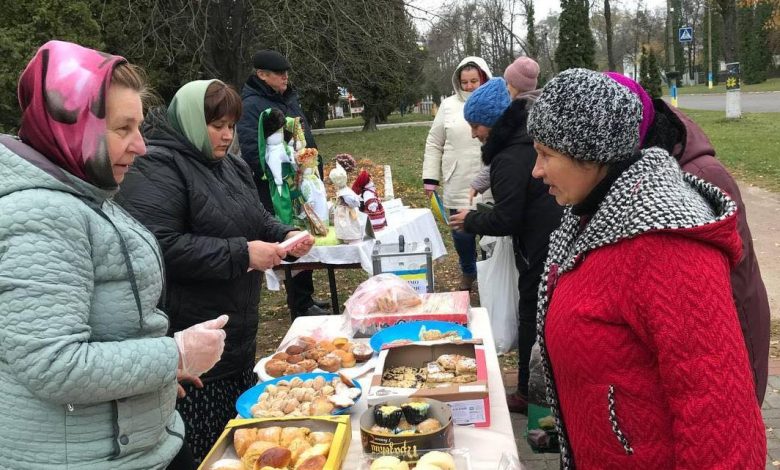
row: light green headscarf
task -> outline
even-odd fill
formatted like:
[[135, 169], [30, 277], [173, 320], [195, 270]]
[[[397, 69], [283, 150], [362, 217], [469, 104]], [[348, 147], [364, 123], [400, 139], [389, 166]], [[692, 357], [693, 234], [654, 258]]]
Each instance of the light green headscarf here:
[[200, 80], [192, 81], [182, 86], [177, 92], [168, 108], [167, 113], [168, 120], [172, 127], [186, 137], [193, 146], [201, 151], [207, 159], [214, 160], [211, 143], [208, 136], [207, 125], [205, 121], [205, 96], [208, 86], [217, 80]]

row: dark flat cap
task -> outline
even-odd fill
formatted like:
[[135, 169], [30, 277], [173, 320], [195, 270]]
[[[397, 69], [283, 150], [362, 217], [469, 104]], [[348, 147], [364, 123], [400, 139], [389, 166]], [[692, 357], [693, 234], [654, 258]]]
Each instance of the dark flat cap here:
[[289, 70], [291, 66], [288, 60], [281, 54], [272, 50], [262, 50], [254, 54], [252, 61], [255, 69], [269, 70], [279, 72]]

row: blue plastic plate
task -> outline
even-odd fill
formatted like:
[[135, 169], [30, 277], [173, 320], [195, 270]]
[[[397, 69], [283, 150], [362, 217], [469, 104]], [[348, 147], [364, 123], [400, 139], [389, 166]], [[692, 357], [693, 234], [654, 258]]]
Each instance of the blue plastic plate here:
[[466, 328], [458, 324], [449, 322], [431, 320], [429, 321], [415, 321], [397, 324], [379, 331], [370, 338], [370, 346], [376, 351], [380, 351], [383, 345], [398, 340], [403, 340], [420, 341], [420, 332], [423, 326], [428, 330], [438, 330], [443, 333], [453, 331], [457, 331], [462, 339], [472, 339], [472, 333]]
[[[289, 381], [296, 377], [302, 380], [313, 379], [320, 376], [324, 377], [326, 381], [330, 382], [333, 378], [340, 377], [336, 373], [302, 373], [292, 375], [284, 376], [257, 384], [240, 395], [236, 403], [236, 410], [242, 418], [253, 418], [251, 409], [257, 402], [260, 396], [268, 385], [275, 384], [283, 380]], [[347, 408], [335, 409], [332, 413], [333, 415], [348, 414], [352, 407]], [[362, 387], [355, 379], [354, 384], [360, 390], [362, 396]], [[356, 403], [361, 395], [354, 399]]]

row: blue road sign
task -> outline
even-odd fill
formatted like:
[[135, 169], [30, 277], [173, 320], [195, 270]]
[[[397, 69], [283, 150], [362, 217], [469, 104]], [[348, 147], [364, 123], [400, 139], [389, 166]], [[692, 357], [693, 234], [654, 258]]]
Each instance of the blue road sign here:
[[678, 33], [678, 38], [679, 42], [683, 43], [692, 42], [693, 40], [693, 28], [688, 26], [679, 28]]

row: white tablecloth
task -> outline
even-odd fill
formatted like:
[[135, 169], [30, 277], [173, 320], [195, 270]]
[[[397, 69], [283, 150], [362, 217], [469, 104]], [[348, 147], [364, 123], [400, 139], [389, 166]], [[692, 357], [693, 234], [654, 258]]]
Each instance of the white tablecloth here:
[[[455, 426], [455, 447], [468, 449], [471, 458], [472, 470], [497, 470], [503, 452], [517, 459], [517, 449], [510, 419], [500, 367], [496, 353], [487, 310], [483, 308], [473, 308], [470, 314], [469, 326], [475, 338], [483, 339], [487, 364], [491, 422], [490, 427], [480, 428], [465, 426]], [[348, 328], [342, 315], [300, 317], [295, 320], [281, 344], [283, 344], [300, 335], [320, 335], [333, 336], [344, 333]], [[343, 469], [359, 469], [363, 452], [359, 422], [360, 418], [367, 409], [366, 399], [361, 399], [353, 408], [351, 413], [352, 439]], [[370, 373], [358, 379], [364, 389], [369, 386]]]
[[[415, 242], [423, 242], [426, 237], [431, 241], [432, 259], [437, 259], [447, 254], [446, 249], [432, 213], [428, 208], [406, 208], [386, 215], [388, 226], [376, 233], [376, 239], [384, 244], [397, 243], [399, 235], [403, 235], [406, 243]], [[371, 256], [375, 243], [374, 239], [348, 245], [322, 246], [314, 246], [310, 253], [291, 264], [293, 268], [296, 263], [311, 263], [315, 262], [335, 265], [360, 263], [363, 269], [369, 274], [373, 273]], [[277, 273], [272, 270], [265, 271], [267, 289], [280, 290], [280, 279]]]

